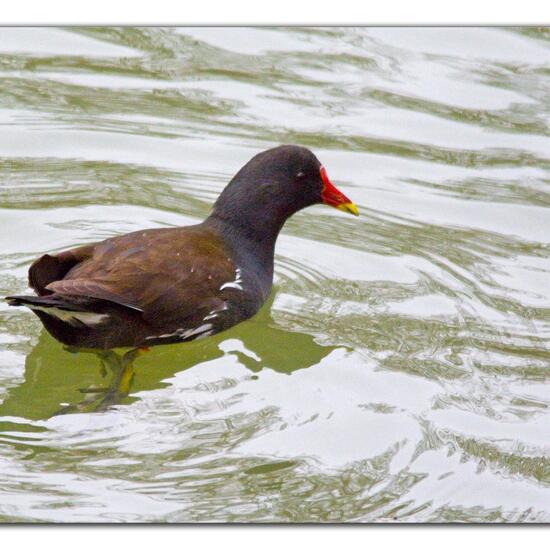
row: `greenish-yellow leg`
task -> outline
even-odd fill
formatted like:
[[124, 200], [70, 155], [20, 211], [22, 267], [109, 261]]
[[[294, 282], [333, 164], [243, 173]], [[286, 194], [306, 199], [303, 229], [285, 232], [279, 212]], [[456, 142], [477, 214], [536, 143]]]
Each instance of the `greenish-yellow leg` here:
[[148, 348], [135, 348], [121, 355], [112, 350], [101, 350], [86, 348], [67, 347], [66, 350], [72, 353], [89, 353], [97, 356], [100, 361], [102, 378], [106, 376], [109, 370], [112, 374], [112, 378], [106, 387], [92, 387], [78, 389], [81, 393], [86, 394], [85, 400], [75, 405], [68, 405], [55, 414], [63, 414], [71, 412], [95, 412], [105, 410], [111, 406], [119, 403], [129, 394], [134, 376], [133, 364], [137, 357], [148, 351]]

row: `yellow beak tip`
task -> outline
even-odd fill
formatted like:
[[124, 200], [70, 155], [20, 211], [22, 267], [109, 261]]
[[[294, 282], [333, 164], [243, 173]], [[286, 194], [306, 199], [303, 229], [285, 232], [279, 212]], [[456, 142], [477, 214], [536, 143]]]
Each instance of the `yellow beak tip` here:
[[343, 203], [337, 206], [336, 208], [340, 210], [351, 214], [355, 216], [359, 216], [359, 212], [357, 207], [354, 203], [350, 202], [348, 203]]

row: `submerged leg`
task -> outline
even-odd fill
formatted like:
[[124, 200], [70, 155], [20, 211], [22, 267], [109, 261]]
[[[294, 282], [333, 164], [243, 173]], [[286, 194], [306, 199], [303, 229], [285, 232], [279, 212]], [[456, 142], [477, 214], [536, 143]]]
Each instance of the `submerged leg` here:
[[133, 364], [137, 357], [148, 351], [150, 348], [135, 348], [125, 353], [121, 356], [112, 350], [100, 350], [85, 348], [65, 348], [72, 353], [90, 353], [97, 356], [100, 360], [102, 377], [106, 376], [108, 370], [112, 372], [112, 377], [107, 387], [100, 387], [80, 388], [80, 392], [87, 395], [83, 401], [75, 405], [68, 405], [55, 414], [63, 414], [71, 412], [96, 412], [105, 410], [111, 406], [119, 403], [129, 394], [134, 376]]
[[133, 370], [134, 361], [141, 355], [149, 351], [149, 348], [136, 348], [127, 352], [121, 356], [115, 355], [117, 361], [114, 361], [112, 356], [105, 362], [112, 372], [113, 377], [109, 386], [105, 392], [105, 396], [102, 400], [102, 405], [106, 408], [111, 405], [119, 402], [129, 394], [134, 376], [134, 368]]
[[80, 348], [73, 346], [64, 346], [64, 349], [72, 354], [85, 353], [94, 355], [98, 357], [100, 361], [101, 370], [100, 371], [102, 378], [106, 376], [107, 372], [107, 367], [111, 364], [116, 365], [117, 361], [119, 360], [119, 356], [112, 350], [106, 350], [91, 348]]

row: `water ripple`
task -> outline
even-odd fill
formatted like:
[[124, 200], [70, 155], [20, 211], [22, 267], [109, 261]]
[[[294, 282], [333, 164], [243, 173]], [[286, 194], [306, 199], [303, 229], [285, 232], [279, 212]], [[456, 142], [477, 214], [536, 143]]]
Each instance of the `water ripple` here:
[[270, 302], [255, 318], [223, 334], [183, 346], [163, 346], [139, 359], [130, 393], [107, 401], [96, 390], [109, 382], [94, 355], [66, 353], [30, 314], [0, 305], [0, 521], [446, 522], [549, 522], [550, 449], [548, 445], [550, 317], [549, 208], [550, 35], [548, 28], [153, 28], [7, 28], [0, 38], [0, 221], [0, 295], [26, 291], [26, 267], [38, 255], [138, 229], [189, 224], [202, 219], [227, 181], [255, 152], [285, 141], [312, 147], [338, 185], [360, 206], [358, 220], [321, 206], [299, 213], [287, 224], [277, 246], [276, 285]]

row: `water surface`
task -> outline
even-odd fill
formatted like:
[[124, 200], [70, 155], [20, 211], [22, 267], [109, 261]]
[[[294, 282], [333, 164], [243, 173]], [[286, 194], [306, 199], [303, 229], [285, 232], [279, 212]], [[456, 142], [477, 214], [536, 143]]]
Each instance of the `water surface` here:
[[255, 521], [306, 522], [550, 521], [550, 31], [546, 28], [1, 28], [0, 41], [0, 295], [27, 292], [27, 267], [36, 256], [138, 229], [196, 223], [208, 214], [210, 205], [233, 174], [255, 153], [281, 143], [296, 143], [313, 148], [335, 183], [360, 206], [360, 219], [320, 205], [297, 214], [286, 226], [277, 246], [276, 284], [271, 301], [255, 318], [213, 338], [189, 344], [158, 347], [137, 360], [130, 393], [98, 406], [96, 395], [79, 391], [109, 384], [95, 355], [67, 353], [28, 311], [0, 305], [0, 521], [111, 522]]

